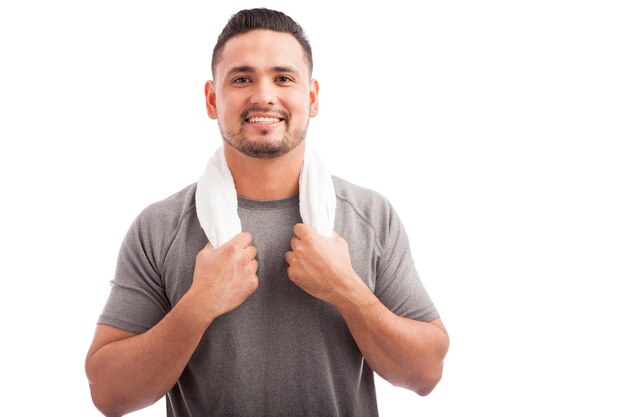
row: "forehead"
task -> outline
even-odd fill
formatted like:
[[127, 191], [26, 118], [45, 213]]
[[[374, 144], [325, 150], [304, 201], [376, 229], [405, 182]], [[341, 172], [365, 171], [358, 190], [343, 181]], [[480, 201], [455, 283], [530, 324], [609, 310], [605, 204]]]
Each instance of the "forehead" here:
[[301, 46], [292, 34], [265, 30], [254, 30], [243, 34], [234, 36], [226, 42], [216, 67], [216, 78], [222, 78], [232, 67], [239, 67], [248, 66], [260, 71], [279, 66], [288, 66], [296, 69], [304, 75], [308, 72], [307, 61]]

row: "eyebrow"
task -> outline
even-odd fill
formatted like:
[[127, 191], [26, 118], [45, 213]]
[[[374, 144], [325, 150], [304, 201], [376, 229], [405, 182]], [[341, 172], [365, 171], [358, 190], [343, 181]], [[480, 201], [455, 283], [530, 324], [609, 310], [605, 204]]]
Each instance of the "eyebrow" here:
[[272, 72], [282, 72], [293, 73], [297, 73], [297, 71], [295, 68], [288, 66], [275, 66], [271, 68]]
[[253, 73], [254, 69], [250, 66], [237, 66], [230, 69], [227, 74], [227, 77], [233, 74], [238, 73]]
[[[238, 66], [231, 68], [228, 72], [226, 76], [228, 77], [234, 74], [239, 73], [244, 73], [248, 74], [256, 72], [252, 66], [244, 65], [242, 66]], [[296, 69], [290, 66], [275, 66], [271, 68], [271, 72], [278, 73], [290, 73], [297, 74], [298, 72]]]

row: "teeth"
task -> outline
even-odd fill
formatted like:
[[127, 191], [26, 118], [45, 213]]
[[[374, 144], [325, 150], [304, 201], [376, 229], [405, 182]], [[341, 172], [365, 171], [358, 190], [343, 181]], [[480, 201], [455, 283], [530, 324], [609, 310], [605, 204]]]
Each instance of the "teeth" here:
[[279, 118], [265, 117], [252, 117], [248, 119], [248, 122], [253, 123], [276, 123], [280, 121], [280, 119]]

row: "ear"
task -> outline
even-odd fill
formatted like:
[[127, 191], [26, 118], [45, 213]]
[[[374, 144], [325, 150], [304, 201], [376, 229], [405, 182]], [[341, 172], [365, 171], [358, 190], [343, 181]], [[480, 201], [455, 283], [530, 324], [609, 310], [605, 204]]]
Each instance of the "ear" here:
[[213, 119], [217, 119], [216, 100], [216, 95], [214, 87], [214, 83], [211, 79], [205, 83], [205, 91], [206, 107], [209, 118]]
[[319, 110], [318, 96], [319, 90], [319, 85], [317, 80], [311, 78], [309, 95], [310, 99], [310, 117], [314, 117], [318, 114]]

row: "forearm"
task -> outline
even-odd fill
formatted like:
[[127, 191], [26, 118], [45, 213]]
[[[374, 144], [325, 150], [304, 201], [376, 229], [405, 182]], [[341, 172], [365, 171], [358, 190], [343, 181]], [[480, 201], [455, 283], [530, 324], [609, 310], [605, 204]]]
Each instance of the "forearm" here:
[[334, 304], [343, 316], [359, 348], [372, 369], [391, 383], [411, 389], [421, 395], [427, 395], [441, 378], [443, 363], [448, 347], [448, 337], [444, 328], [431, 323], [413, 320], [397, 316], [383, 305], [360, 279], [348, 296]]
[[94, 403], [106, 416], [120, 416], [152, 404], [168, 392], [178, 379], [198, 344], [208, 325], [199, 318], [193, 303], [184, 298], [156, 325], [147, 332], [104, 345], [87, 359], [86, 368]]

